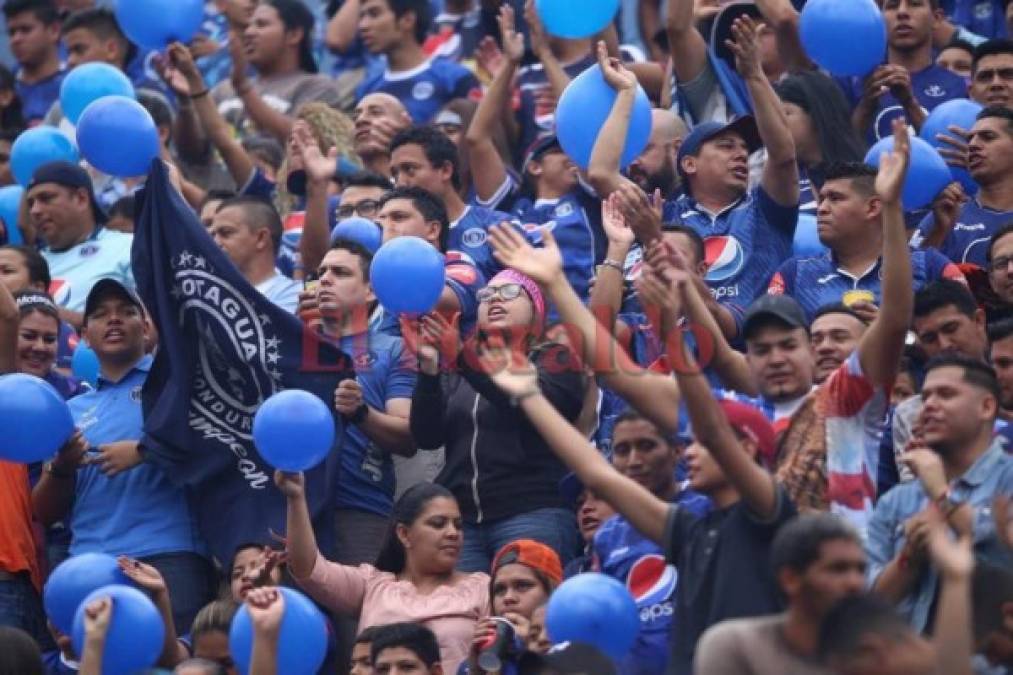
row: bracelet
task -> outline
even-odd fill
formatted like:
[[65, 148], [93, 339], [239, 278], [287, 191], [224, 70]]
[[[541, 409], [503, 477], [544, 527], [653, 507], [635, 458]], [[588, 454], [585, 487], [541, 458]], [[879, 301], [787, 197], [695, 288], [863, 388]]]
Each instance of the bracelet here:
[[622, 275], [624, 271], [624, 267], [622, 263], [616, 260], [606, 258], [600, 263], [599, 267], [609, 267], [614, 269]]
[[521, 402], [526, 399], [535, 396], [540, 395], [541, 393], [540, 389], [536, 387], [534, 389], [527, 391], [515, 396], [510, 396], [510, 403], [512, 407], [518, 407]]
[[197, 93], [189, 95], [190, 100], [195, 100], [207, 96], [210, 92], [210, 88], [205, 88], [205, 89]]

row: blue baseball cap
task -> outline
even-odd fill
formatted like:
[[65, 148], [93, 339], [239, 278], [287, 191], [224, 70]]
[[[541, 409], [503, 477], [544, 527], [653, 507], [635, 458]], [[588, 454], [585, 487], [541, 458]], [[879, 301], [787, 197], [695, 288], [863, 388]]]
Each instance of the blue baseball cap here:
[[553, 149], [557, 149], [561, 152], [563, 151], [557, 136], [553, 132], [539, 136], [535, 140], [529, 147], [524, 158], [521, 169], [522, 173], [525, 172], [529, 163], [538, 159], [547, 152]]
[[677, 168], [680, 176], [685, 184], [687, 178], [683, 172], [681, 164], [684, 157], [698, 154], [703, 144], [715, 137], [727, 131], [734, 132], [741, 136], [747, 145], [748, 153], [751, 154], [763, 146], [754, 118], [750, 115], [745, 115], [734, 118], [726, 123], [714, 121], [706, 122], [696, 125], [684, 139], [677, 153]]
[[95, 221], [98, 225], [107, 222], [107, 216], [98, 203], [95, 195], [92, 181], [87, 172], [81, 166], [65, 161], [53, 161], [41, 165], [35, 170], [27, 187], [26, 192], [42, 184], [51, 183], [74, 189], [86, 189]]

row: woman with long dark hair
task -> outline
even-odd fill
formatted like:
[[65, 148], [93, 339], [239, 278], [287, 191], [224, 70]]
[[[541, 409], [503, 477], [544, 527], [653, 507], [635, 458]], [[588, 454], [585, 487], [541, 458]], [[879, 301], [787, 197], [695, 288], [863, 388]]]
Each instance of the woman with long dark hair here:
[[345, 566], [325, 560], [317, 547], [306, 502], [303, 475], [275, 472], [275, 481], [287, 500], [287, 546], [289, 571], [300, 586], [314, 599], [332, 611], [345, 615], [359, 615], [359, 631], [371, 626], [408, 621], [426, 625], [438, 638], [444, 672], [453, 673], [467, 658], [477, 621], [487, 613], [490, 601], [490, 576], [484, 573], [469, 574], [456, 571], [463, 540], [462, 517], [456, 501], [448, 490], [433, 483], [420, 483], [408, 489], [395, 504], [389, 531], [375, 565]]

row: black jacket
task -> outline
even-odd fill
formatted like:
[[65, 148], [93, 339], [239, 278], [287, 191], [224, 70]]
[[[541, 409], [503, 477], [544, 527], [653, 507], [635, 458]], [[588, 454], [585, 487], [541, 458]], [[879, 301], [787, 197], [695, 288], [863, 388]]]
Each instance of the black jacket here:
[[[435, 480], [453, 493], [467, 523], [482, 523], [510, 517], [542, 508], [565, 506], [559, 496], [558, 483], [567, 470], [520, 410], [511, 406], [509, 398], [485, 375], [466, 368], [462, 358], [458, 372], [431, 376], [420, 373], [413, 396], [410, 420], [411, 432], [419, 450], [434, 450], [445, 446], [446, 464]], [[567, 421], [575, 422], [582, 408], [586, 381], [575, 358], [564, 346], [550, 343], [537, 349], [529, 356], [539, 372], [539, 385], [544, 395]]]

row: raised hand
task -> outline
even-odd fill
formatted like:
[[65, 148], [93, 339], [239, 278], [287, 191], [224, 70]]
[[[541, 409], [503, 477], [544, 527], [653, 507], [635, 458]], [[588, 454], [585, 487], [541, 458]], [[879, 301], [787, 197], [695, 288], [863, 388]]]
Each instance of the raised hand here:
[[484, 344], [478, 356], [483, 370], [502, 391], [512, 397], [517, 397], [539, 391], [537, 369], [527, 358], [507, 348], [501, 338], [493, 337]]
[[534, 0], [526, 0], [524, 7], [524, 16], [528, 29], [531, 49], [534, 54], [540, 58], [546, 51], [550, 49], [550, 44], [539, 15], [535, 8]]
[[283, 594], [275, 587], [263, 587], [250, 590], [245, 600], [255, 633], [275, 638], [280, 630], [285, 606]]
[[974, 568], [975, 560], [972, 548], [972, 538], [970, 534], [966, 533], [955, 540], [951, 538], [951, 532], [942, 514], [936, 508], [930, 508], [926, 515], [926, 544], [928, 553], [932, 563], [943, 577], [965, 579], [969, 578]]
[[478, 44], [475, 51], [475, 58], [478, 68], [485, 78], [491, 79], [502, 68], [506, 61], [506, 57], [492, 36], [485, 36]]
[[111, 598], [107, 597], [102, 597], [92, 602], [86, 606], [84, 616], [84, 623], [85, 633], [88, 638], [98, 640], [104, 640], [110, 625], [113, 608], [113, 604]]
[[662, 204], [660, 196], [660, 191], [656, 191], [653, 199], [649, 198], [647, 194], [635, 184], [624, 181], [610, 196], [616, 198], [616, 205], [623, 216], [626, 224], [641, 242], [649, 242], [659, 237], [661, 233], [662, 223]]
[[290, 473], [277, 470], [274, 473], [274, 481], [280, 492], [289, 499], [300, 499], [304, 497], [305, 493], [305, 481], [302, 472]]
[[550, 230], [546, 229], [542, 230], [542, 248], [533, 248], [522, 235], [508, 223], [489, 227], [489, 241], [497, 260], [505, 266], [515, 269], [541, 284], [549, 284], [563, 276], [563, 263], [560, 251]]
[[914, 447], [910, 446], [901, 457], [902, 461], [922, 483], [923, 488], [930, 499], [937, 499], [944, 494], [947, 488], [947, 482], [941, 458], [935, 451], [922, 447]]
[[725, 41], [726, 46], [731, 50], [735, 57], [737, 71], [743, 78], [759, 76], [763, 76], [758, 53], [758, 37], [756, 23], [751, 17], [744, 15], [734, 19], [731, 30], [733, 38]]
[[153, 566], [125, 556], [118, 556], [117, 562], [120, 569], [129, 579], [153, 596], [157, 596], [167, 593], [167, 585], [161, 573]]
[[602, 202], [602, 218], [603, 228], [609, 241], [621, 244], [631, 245], [635, 239], [635, 234], [627, 225], [624, 216], [619, 207], [619, 197], [615, 191], [607, 199]]
[[633, 90], [637, 85], [637, 79], [635, 74], [624, 66], [620, 60], [609, 56], [605, 42], [600, 40], [597, 45], [597, 58], [604, 78], [607, 84], [616, 91]]
[[515, 65], [519, 64], [523, 59], [525, 50], [523, 34], [516, 30], [516, 19], [513, 7], [507, 3], [503, 3], [497, 17], [502, 43], [502, 53], [509, 61]]
[[949, 166], [967, 169], [968, 162], [968, 149], [969, 131], [954, 125], [949, 125], [947, 129], [949, 133], [940, 133], [936, 135], [936, 140], [945, 145], [938, 148], [940, 154]]
[[881, 153], [879, 169], [875, 181], [875, 188], [877, 193], [885, 201], [889, 203], [896, 203], [900, 202], [910, 157], [910, 141], [907, 128], [903, 118], [895, 118], [892, 124], [894, 143], [893, 150]]

